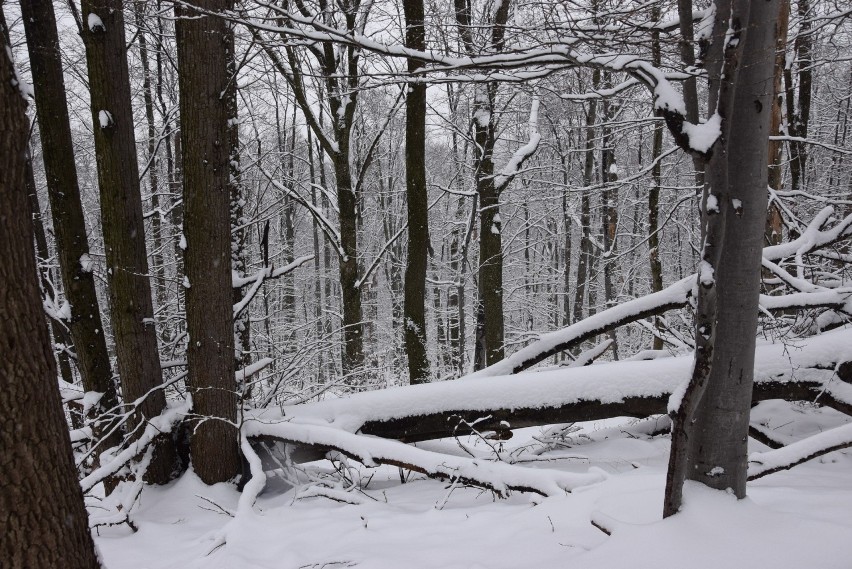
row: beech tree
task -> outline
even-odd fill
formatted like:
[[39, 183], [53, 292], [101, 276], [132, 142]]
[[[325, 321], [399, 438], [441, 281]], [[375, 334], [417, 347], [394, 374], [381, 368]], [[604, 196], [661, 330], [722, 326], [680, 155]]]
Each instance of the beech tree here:
[[664, 510], [665, 517], [675, 514], [680, 507], [683, 479], [696, 480], [716, 489], [731, 489], [739, 499], [745, 497], [747, 474], [747, 433], [753, 380], [762, 248], [767, 205], [768, 145], [774, 84], [775, 51], [782, 1], [751, 2], [740, 0], [718, 0], [708, 61], [710, 88], [709, 108], [713, 111], [706, 124], [718, 123], [718, 138], [708, 150], [705, 193], [702, 205], [703, 250], [699, 271], [699, 293], [696, 314], [696, 344], [694, 372], [679, 401], [676, 396], [672, 402], [673, 434]]
[[5, 568], [20, 569], [39, 567], [67, 567], [75, 569], [99, 569], [100, 565], [91, 536], [70, 445], [70, 438], [56, 387], [56, 368], [42, 305], [33, 246], [34, 235], [25, 180], [27, 157], [28, 123], [25, 112], [27, 104], [22, 83], [13, 67], [4, 25], [0, 30], [0, 138], [0, 301], [0, 347], [4, 355], [0, 360], [0, 442], [3, 448], [0, 479], [0, 554]]

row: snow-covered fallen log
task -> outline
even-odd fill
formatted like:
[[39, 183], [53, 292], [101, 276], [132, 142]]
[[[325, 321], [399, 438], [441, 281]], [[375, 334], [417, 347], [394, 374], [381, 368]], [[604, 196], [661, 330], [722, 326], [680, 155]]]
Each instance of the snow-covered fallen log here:
[[795, 466], [834, 451], [852, 447], [852, 422], [806, 438], [802, 440], [780, 448], [764, 452], [752, 453], [749, 457], [748, 480], [754, 480], [773, 473], [789, 469]]
[[[477, 431], [502, 430], [541, 425], [593, 420], [619, 416], [642, 417], [665, 413], [670, 394], [690, 376], [692, 355], [645, 361], [626, 361], [505, 376], [394, 388], [313, 403], [283, 407], [283, 417], [277, 409], [257, 412], [254, 417], [264, 422], [287, 421], [309, 425], [329, 426], [353, 433], [368, 434], [410, 442], [470, 433], [470, 424], [475, 422]], [[840, 329], [798, 342], [760, 345], [756, 351], [754, 400], [782, 399], [815, 401], [852, 415], [852, 385], [837, 380], [835, 366], [852, 357], [852, 329]]]
[[603, 471], [593, 468], [586, 473], [572, 473], [554, 470], [530, 468], [499, 462], [443, 454], [414, 447], [397, 441], [355, 434], [333, 427], [292, 422], [265, 423], [255, 420], [243, 424], [243, 435], [255, 439], [262, 438], [273, 439], [297, 445], [318, 447], [324, 451], [337, 451], [368, 466], [383, 464], [395, 466], [422, 473], [430, 477], [459, 482], [489, 489], [504, 497], [510, 491], [532, 492], [545, 496], [563, 495], [578, 487], [593, 484], [604, 480], [606, 476]]

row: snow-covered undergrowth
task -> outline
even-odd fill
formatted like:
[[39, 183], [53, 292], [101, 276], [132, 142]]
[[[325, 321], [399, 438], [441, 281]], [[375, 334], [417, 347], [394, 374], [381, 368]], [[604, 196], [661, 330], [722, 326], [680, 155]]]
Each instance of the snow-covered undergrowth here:
[[[308, 484], [284, 492], [272, 477], [253, 508], [238, 511], [239, 493], [227, 485], [205, 486], [190, 472], [166, 488], [146, 488], [131, 517], [140, 530], [134, 534], [125, 526], [101, 528], [97, 541], [107, 569], [223, 568], [330, 569], [352, 567], [363, 569], [440, 569], [655, 568], [849, 568], [852, 561], [852, 452], [839, 451], [750, 483], [746, 501], [698, 486], [688, 486], [683, 512], [663, 522], [661, 516], [669, 437], [648, 435], [666, 419], [645, 420], [617, 419], [578, 424], [571, 428], [521, 428], [509, 442], [487, 441], [473, 437], [418, 443], [422, 449], [488, 460], [498, 451], [502, 459], [523, 467], [555, 469], [568, 473], [584, 473], [594, 466], [610, 474], [601, 481], [555, 497], [513, 493], [506, 499], [496, 499], [492, 493], [410, 474], [402, 484], [399, 469], [386, 466], [369, 469], [350, 461], [349, 480], [360, 476], [361, 488], [324, 488]], [[846, 423], [851, 420], [837, 412], [804, 404], [767, 401], [755, 408], [752, 421], [786, 444]], [[331, 470], [328, 462], [306, 465], [315, 473]], [[750, 452], [768, 450], [761, 444], [751, 440]], [[316, 495], [322, 493], [354, 503], [344, 503]]]

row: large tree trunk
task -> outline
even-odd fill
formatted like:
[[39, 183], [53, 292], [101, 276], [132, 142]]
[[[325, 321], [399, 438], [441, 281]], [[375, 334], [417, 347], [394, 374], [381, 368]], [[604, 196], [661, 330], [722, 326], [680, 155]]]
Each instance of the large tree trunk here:
[[703, 206], [704, 246], [699, 273], [699, 294], [696, 321], [696, 348], [694, 372], [681, 400], [672, 411], [674, 421], [672, 447], [663, 515], [674, 515], [681, 506], [683, 480], [688, 478], [718, 489], [730, 489], [739, 498], [745, 497], [747, 473], [747, 436], [753, 377], [763, 234], [767, 199], [767, 160], [773, 86], [774, 53], [781, 1], [719, 0], [708, 67], [711, 87], [710, 107], [721, 115], [721, 135], [713, 147], [707, 170], [708, 186]]
[[[84, 389], [88, 392], [97, 392], [103, 394], [91, 410], [90, 417], [95, 418], [117, 406], [117, 397], [97, 299], [88, 240], [76, 171], [55, 16], [51, 0], [34, 0], [21, 3], [21, 7], [33, 79], [41, 144], [54, 232], [65, 294], [71, 306], [71, 317], [68, 325], [73, 340]], [[121, 443], [120, 433], [116, 430], [102, 441], [100, 448], [104, 450]], [[100, 432], [109, 432], [110, 426], [95, 423], [94, 429], [95, 438], [100, 438]]]
[[[420, 82], [409, 85], [406, 98], [406, 140], [405, 155], [408, 232], [408, 251], [405, 274], [404, 333], [410, 384], [423, 383], [429, 381], [429, 364], [426, 351], [425, 287], [429, 241], [425, 153], [426, 99], [426, 83]], [[425, 51], [424, 5], [423, 0], [403, 0], [406, 24], [405, 45], [411, 49]], [[415, 73], [422, 63], [413, 59], [408, 59], [408, 73]]]
[[[230, 58], [227, 24], [223, 19], [208, 16], [200, 17], [190, 8], [179, 8], [176, 26], [179, 68], [180, 112], [184, 196], [185, 274], [187, 327], [189, 337], [187, 349], [188, 381], [195, 415], [200, 419], [193, 430], [190, 447], [193, 466], [202, 481], [209, 484], [231, 480], [241, 472], [241, 462], [235, 425], [237, 418], [237, 398], [234, 369], [234, 349], [231, 257], [228, 107], [222, 95], [230, 79], [227, 67]], [[221, 11], [232, 7], [230, 0], [198, 0], [192, 4], [206, 10]]]
[[[128, 68], [126, 60], [123, 0], [82, 0], [83, 21], [89, 22], [82, 32], [86, 51], [97, 164], [103, 234], [106, 254], [108, 286], [117, 361], [125, 404], [131, 404], [141, 397], [145, 399], [130, 421], [130, 431], [140, 432], [139, 426], [160, 414], [166, 407], [165, 393], [160, 389], [162, 379], [149, 278]], [[177, 455], [170, 437], [164, 437], [158, 444], [146, 474], [146, 481], [162, 484], [171, 480], [176, 472]]]
[[10, 52], [4, 31], [0, 31], [0, 101], [0, 186], [0, 310], [0, 376], [4, 379], [0, 393], [0, 444], [3, 450], [0, 462], [0, 536], [0, 557], [7, 568], [66, 567], [70, 569], [98, 569], [100, 565], [89, 530], [80, 487], [77, 480], [67, 427], [56, 387], [56, 368], [41, 303], [33, 245], [33, 230], [25, 182], [28, 131], [25, 96], [16, 87], [18, 80], [9, 57]]

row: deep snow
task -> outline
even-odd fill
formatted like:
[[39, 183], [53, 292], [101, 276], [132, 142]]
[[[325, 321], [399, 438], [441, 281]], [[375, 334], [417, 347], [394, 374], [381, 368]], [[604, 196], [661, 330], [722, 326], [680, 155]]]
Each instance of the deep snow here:
[[[503, 447], [502, 456], [525, 466], [583, 473], [596, 466], [610, 474], [604, 481], [574, 490], [571, 494], [549, 497], [515, 493], [503, 501], [478, 489], [459, 487], [411, 474], [403, 485], [397, 468], [384, 467], [369, 469], [351, 462], [368, 484], [363, 491], [334, 490], [357, 504], [344, 504], [322, 497], [296, 499], [296, 494], [309, 495], [313, 489], [307, 485], [282, 493], [273, 481], [251, 510], [244, 509], [233, 518], [218, 509], [236, 513], [239, 495], [231, 486], [205, 486], [190, 472], [166, 488], [146, 488], [132, 516], [140, 531], [134, 534], [125, 526], [102, 528], [96, 541], [108, 569], [223, 568], [330, 569], [348, 567], [363, 569], [507, 569], [572, 567], [585, 568], [763, 568], [784, 569], [852, 567], [852, 460], [843, 450], [749, 484], [749, 498], [739, 501], [727, 494], [695, 485], [686, 489], [684, 510], [672, 519], [660, 520], [669, 440], [666, 436], [648, 437], [653, 423], [624, 419], [586, 423], [544, 453], [533, 437], [540, 438], [545, 428], [521, 429]], [[753, 422], [773, 431], [775, 437], [790, 442], [850, 421], [832, 410], [774, 401], [761, 403], [753, 412]], [[493, 456], [484, 440], [467, 439], [421, 442], [418, 447], [459, 455]], [[752, 441], [751, 451], [767, 450], [763, 445]], [[308, 468], [329, 470], [327, 461]], [[592, 521], [611, 532], [610, 537], [592, 525]]]

